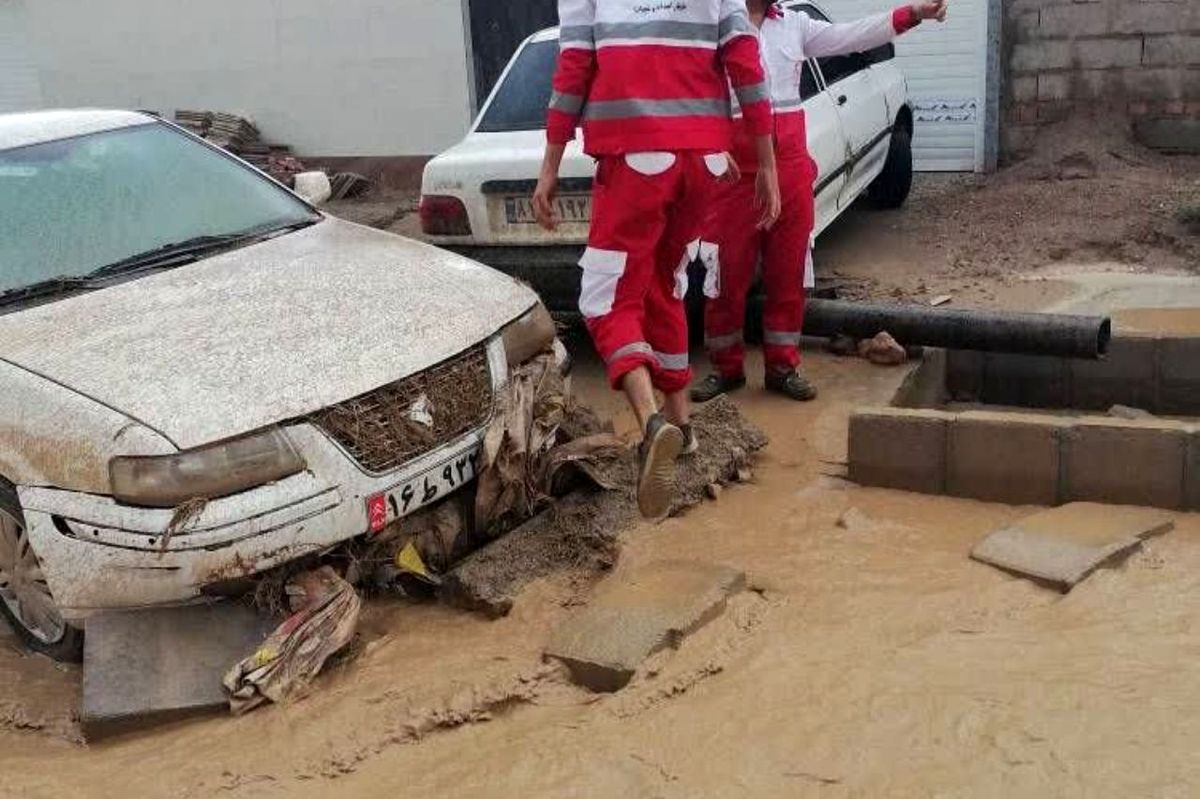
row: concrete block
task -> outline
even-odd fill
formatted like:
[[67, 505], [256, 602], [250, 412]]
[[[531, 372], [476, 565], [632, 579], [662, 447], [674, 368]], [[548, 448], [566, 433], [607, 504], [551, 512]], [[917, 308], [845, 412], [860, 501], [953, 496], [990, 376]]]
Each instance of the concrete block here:
[[1168, 532], [1175, 527], [1171, 515], [1145, 508], [1084, 503], [1072, 503], [1033, 515], [992, 533], [975, 547], [971, 554], [973, 558], [1068, 590], [1097, 568], [1137, 548], [1143, 539]]
[[1200, 35], [1181, 35], [1146, 36], [1143, 63], [1152, 66], [1179, 66], [1200, 64]]
[[1200, 415], [1200, 338], [1168, 338], [1159, 339], [1158, 356], [1158, 414]]
[[1014, 78], [1011, 83], [1011, 95], [1014, 102], [1022, 103], [1036, 100], [1038, 95], [1038, 80], [1036, 76], [1023, 76]]
[[951, 399], [962, 401], [978, 401], [983, 395], [984, 353], [967, 350], [948, 350], [946, 369], [946, 392]]
[[1050, 6], [1040, 11], [1039, 35], [1049, 38], [1073, 38], [1079, 36], [1096, 36], [1112, 32], [1113, 23], [1107, 4], [1071, 4]]
[[865, 485], [934, 494], [942, 494], [945, 487], [945, 462], [947, 427], [952, 414], [930, 410], [912, 410], [896, 408], [861, 409], [852, 414], [849, 425], [849, 476], [852, 481]]
[[1033, 9], [1015, 14], [1013, 27], [1016, 42], [1031, 42], [1036, 40], [1040, 34], [1039, 28], [1040, 16], [1039, 10]]
[[1100, 39], [1083, 39], [1074, 41], [1073, 62], [1080, 68], [1107, 68], [1135, 66], [1141, 63], [1142, 51], [1142, 38], [1102, 38]]
[[1177, 99], [1186, 99], [1190, 94], [1195, 95], [1195, 83], [1194, 71], [1182, 66], [1170, 67], [1147, 67], [1123, 71], [1125, 90], [1130, 94], [1151, 104], [1151, 111], [1158, 107], [1163, 101]]
[[1144, 34], [1171, 33], [1188, 30], [1185, 18], [1189, 12], [1196, 17], [1195, 3], [1181, 4], [1163, 2], [1153, 3], [1120, 3], [1113, 10], [1112, 32], [1124, 34]]
[[722, 613], [729, 597], [745, 588], [745, 573], [726, 566], [692, 561], [661, 561], [644, 566], [627, 578], [608, 582], [598, 592], [587, 607], [566, 621], [555, 633], [545, 653], [568, 666], [575, 681], [595, 691], [608, 692], [619, 690], [627, 684], [647, 657], [668, 647], [678, 648], [684, 638]]
[[1037, 77], [1037, 95], [1039, 100], [1066, 100], [1072, 96], [1072, 84], [1071, 75], [1064, 73], [1043, 73]]
[[221, 680], [228, 669], [256, 649], [275, 626], [276, 621], [259, 615], [244, 605], [227, 602], [218, 604], [97, 614], [87, 620], [84, 655], [81, 724], [86, 737], [93, 739], [215, 710], [228, 710], [228, 700]]
[[1066, 501], [1088, 501], [1178, 509], [1183, 506], [1184, 469], [1190, 431], [1182, 424], [1165, 421], [1146, 422], [1083, 418], [1068, 433], [1064, 448], [1065, 461], [1063, 496]]
[[910, 371], [894, 396], [892, 404], [897, 407], [912, 408], [938, 408], [944, 403], [946, 391], [946, 369], [947, 357], [945, 349], [930, 348], [925, 350], [918, 365]]
[[1038, 42], [1017, 44], [1013, 49], [1010, 63], [1013, 73], [1036, 73], [1044, 70], [1063, 69], [1071, 66], [1071, 47], [1068, 41], [1040, 41]]
[[1061, 443], [1074, 421], [1070, 418], [1033, 414], [984, 412], [965, 412], [949, 422], [946, 475], [947, 494], [1013, 504], [1056, 505], [1059, 501]]
[[1047, 356], [1035, 356], [998, 353], [987, 353], [984, 363], [982, 400], [990, 404], [1045, 408], [1060, 408], [1069, 406], [1068, 359]]
[[1200, 118], [1177, 118], [1175, 119], [1139, 119], [1134, 126], [1135, 137], [1146, 146], [1166, 152], [1182, 154], [1200, 154]]
[[1119, 336], [1110, 340], [1108, 354], [1101, 360], [1070, 359], [1069, 364], [1070, 394], [1070, 406], [1082, 410], [1106, 410], [1114, 405], [1122, 405], [1154, 411], [1157, 403], [1156, 384], [1156, 366], [1157, 342], [1152, 337]]

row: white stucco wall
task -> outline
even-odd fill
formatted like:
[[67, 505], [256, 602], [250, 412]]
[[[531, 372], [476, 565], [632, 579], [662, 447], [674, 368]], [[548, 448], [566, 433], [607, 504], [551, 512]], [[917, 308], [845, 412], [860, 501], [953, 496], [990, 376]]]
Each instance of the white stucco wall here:
[[461, 3], [443, 0], [107, 0], [0, 0], [11, 14], [22, 15], [29, 42], [24, 54], [34, 62], [43, 107], [101, 106], [152, 109], [170, 116], [176, 108], [223, 110], [252, 117], [268, 139], [289, 143], [301, 154], [328, 156], [433, 155], [462, 136], [469, 122], [468, 80]]

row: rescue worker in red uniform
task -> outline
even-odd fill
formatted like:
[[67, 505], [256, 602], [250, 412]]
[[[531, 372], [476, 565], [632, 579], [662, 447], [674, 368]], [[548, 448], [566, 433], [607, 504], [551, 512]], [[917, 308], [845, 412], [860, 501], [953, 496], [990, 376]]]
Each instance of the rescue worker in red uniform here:
[[736, 120], [734, 156], [741, 166], [742, 179], [719, 186], [707, 218], [701, 258], [706, 267], [705, 342], [715, 371], [694, 386], [690, 397], [699, 403], [745, 386], [743, 330], [747, 295], [760, 259], [765, 293], [763, 344], [766, 389], [799, 401], [811, 400], [818, 392], [797, 370], [806, 291], [813, 283], [811, 241], [814, 220], [813, 185], [818, 168], [808, 152], [800, 83], [804, 59], [869, 50], [882, 45], [926, 19], [945, 19], [945, 0], [927, 0], [848, 23], [828, 23], [762, 0], [748, 0], [751, 21], [759, 30], [760, 45], [770, 85], [782, 210], [778, 223], [768, 230], [758, 228], [750, 211], [754, 191], [755, 153], [748, 143], [745, 118]]
[[[624, 392], [644, 432], [637, 492], [642, 515], [659, 521], [671, 511], [677, 456], [697, 446], [690, 428], [687, 390], [691, 381], [684, 299], [687, 287], [687, 267], [699, 251], [701, 230], [713, 191], [721, 180], [738, 180], [737, 166], [727, 155], [733, 146], [730, 89], [740, 104], [747, 147], [763, 160], [749, 184], [749, 203], [758, 205], [752, 225], [770, 227], [781, 207], [771, 136], [771, 108], [756, 35], [743, 0], [696, 0], [664, 2], [640, 0], [559, 0], [560, 50], [548, 115], [546, 152], [533, 203], [540, 224], [554, 229], [557, 176], [566, 143], [574, 138], [577, 123], [582, 116], [584, 151], [597, 159], [588, 245], [582, 258], [580, 308], [613, 388]], [[658, 413], [654, 388], [665, 394], [664, 413]]]

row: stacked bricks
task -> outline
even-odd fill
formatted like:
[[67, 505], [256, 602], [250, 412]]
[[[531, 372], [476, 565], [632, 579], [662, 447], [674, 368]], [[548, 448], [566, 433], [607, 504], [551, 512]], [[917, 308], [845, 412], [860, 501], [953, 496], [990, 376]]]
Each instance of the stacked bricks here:
[[1133, 117], [1137, 131], [1152, 145], [1178, 146], [1200, 130], [1200, 1], [1185, 0], [1004, 0], [1004, 39], [1006, 43], [1007, 69], [1003, 96], [1004, 118], [1002, 146], [1006, 156], [1019, 155], [1028, 148], [1038, 127], [1080, 112], [1106, 119]]
[[860, 484], [935, 494], [944, 494], [1019, 505], [1058, 505], [1072, 500], [1200, 510], [1200, 427], [1167, 420], [1139, 421], [976, 411], [954, 414], [933, 410], [877, 408], [856, 411], [850, 418], [849, 478]]
[[[1111, 340], [1106, 358], [1095, 361], [961, 351], [937, 352], [903, 385], [895, 400], [901, 407], [863, 409], [851, 416], [849, 435], [849, 476], [859, 484], [1017, 504], [1046, 505], [1085, 501], [1200, 510], [1200, 426], [1166, 419], [1124, 420], [1104, 416], [1050, 415], [1043, 413], [976, 411], [952, 413], [936, 408], [943, 398], [1031, 408], [1105, 412], [1117, 404], [1168, 415], [1200, 416], [1200, 338], [1123, 336]], [[930, 387], [939, 382], [945, 385], [941, 396]]]

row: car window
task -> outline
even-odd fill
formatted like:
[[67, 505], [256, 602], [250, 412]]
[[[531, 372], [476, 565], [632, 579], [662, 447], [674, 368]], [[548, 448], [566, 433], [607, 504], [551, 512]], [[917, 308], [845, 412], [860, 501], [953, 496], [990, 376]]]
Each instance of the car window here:
[[552, 79], [556, 66], [558, 47], [557, 39], [528, 43], [519, 53], [511, 67], [503, 78], [490, 103], [484, 110], [476, 130], [483, 132], [501, 132], [539, 130], [545, 127], [546, 110], [550, 100]]
[[166, 125], [155, 123], [0, 151], [0, 291], [61, 277], [78, 277], [128, 257], [199, 236], [236, 233], [278, 223], [280, 227], [315, 217], [308, 207], [273, 181], [215, 150]]
[[[868, 66], [870, 62], [860, 53], [819, 58], [818, 62], [827, 85], [830, 86]], [[800, 5], [795, 8], [813, 19], [828, 22], [828, 18], [814, 7], [810, 5]]]
[[800, 87], [800, 91], [802, 100], [806, 100], [818, 94], [819, 88], [811, 61], [806, 60], [803, 67]]

